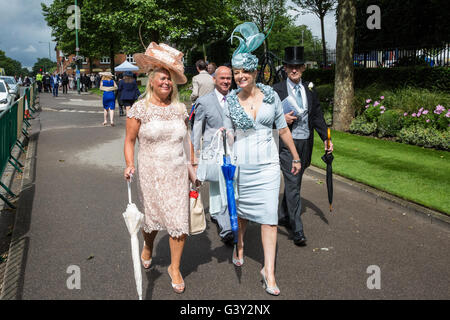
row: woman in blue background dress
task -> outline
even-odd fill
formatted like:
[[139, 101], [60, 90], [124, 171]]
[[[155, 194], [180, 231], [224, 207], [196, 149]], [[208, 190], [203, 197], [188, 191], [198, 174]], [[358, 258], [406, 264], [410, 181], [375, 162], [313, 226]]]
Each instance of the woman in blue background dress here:
[[107, 117], [109, 112], [110, 116], [110, 120], [111, 126], [114, 126], [114, 122], [115, 100], [115, 95], [114, 91], [117, 90], [117, 86], [112, 78], [112, 74], [109, 72], [103, 72], [99, 74], [102, 75], [101, 83], [100, 88], [103, 92], [103, 97], [104, 119], [103, 126], [107, 126]]

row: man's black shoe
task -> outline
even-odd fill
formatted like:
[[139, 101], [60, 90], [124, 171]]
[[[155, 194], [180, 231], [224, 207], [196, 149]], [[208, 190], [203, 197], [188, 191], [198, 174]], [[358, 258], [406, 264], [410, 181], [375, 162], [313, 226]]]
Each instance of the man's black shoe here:
[[230, 233], [226, 234], [223, 238], [222, 236], [221, 241], [228, 245], [232, 245], [233, 243], [234, 237], [233, 233]]
[[303, 232], [295, 232], [294, 234], [293, 241], [295, 245], [300, 246], [305, 246], [306, 244], [306, 240], [307, 240]]
[[279, 219], [278, 221], [278, 225], [281, 226], [283, 226], [287, 228], [288, 229], [292, 228], [291, 227], [289, 221], [286, 219]]

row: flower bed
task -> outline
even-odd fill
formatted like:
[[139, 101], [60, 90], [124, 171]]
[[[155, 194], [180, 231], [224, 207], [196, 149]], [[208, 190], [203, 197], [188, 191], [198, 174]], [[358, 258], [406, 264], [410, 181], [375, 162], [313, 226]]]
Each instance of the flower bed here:
[[[380, 96], [379, 99], [373, 100], [370, 98], [365, 100], [366, 105], [363, 110], [353, 121], [350, 127], [350, 132], [365, 135], [375, 135], [379, 137], [390, 137], [397, 141], [416, 145], [426, 147], [446, 150], [450, 150], [450, 109], [440, 104], [431, 108], [427, 107], [420, 107], [415, 110], [407, 111], [405, 110], [411, 110], [411, 106], [403, 110], [398, 106], [389, 106], [389, 101], [386, 100], [384, 96]], [[392, 98], [391, 101], [396, 101]]]

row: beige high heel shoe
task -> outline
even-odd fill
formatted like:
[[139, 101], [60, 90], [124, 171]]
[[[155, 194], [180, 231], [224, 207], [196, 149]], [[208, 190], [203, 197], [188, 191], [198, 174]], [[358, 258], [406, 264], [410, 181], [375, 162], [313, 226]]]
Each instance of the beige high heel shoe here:
[[[149, 260], [144, 260], [142, 257], [142, 252], [141, 254], [141, 261], [144, 268], [145, 269], [149, 269], [151, 265], [152, 259], [151, 257]], [[145, 242], [144, 241], [144, 246], [146, 246]]]
[[278, 296], [280, 294], [280, 290], [278, 287], [278, 286], [269, 287], [268, 284], [267, 280], [265, 276], [265, 268], [263, 267], [260, 272], [263, 278], [263, 286], [266, 292], [269, 294], [274, 296]]
[[174, 284], [170, 272], [168, 267], [167, 271], [171, 280], [171, 284], [174, 292], [178, 294], [180, 294], [184, 292], [185, 290], [185, 284], [184, 279], [182, 283], [178, 284]]
[[241, 259], [237, 258], [237, 259], [234, 257], [238, 257], [236, 249], [236, 246], [234, 246], [232, 258], [232, 261], [235, 266], [240, 267], [244, 264], [244, 258]]

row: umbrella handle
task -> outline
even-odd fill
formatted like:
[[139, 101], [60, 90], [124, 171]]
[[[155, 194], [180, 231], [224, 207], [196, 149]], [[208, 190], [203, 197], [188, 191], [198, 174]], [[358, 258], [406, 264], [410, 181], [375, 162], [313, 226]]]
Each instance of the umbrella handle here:
[[328, 150], [330, 148], [331, 132], [330, 128], [328, 126], [327, 131], [327, 146]]
[[132, 203], [131, 192], [131, 182], [132, 176], [130, 173], [130, 179], [127, 180], [128, 197], [129, 203], [130, 204]]

